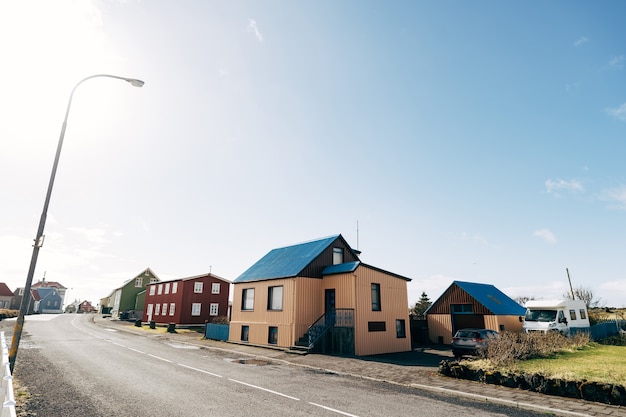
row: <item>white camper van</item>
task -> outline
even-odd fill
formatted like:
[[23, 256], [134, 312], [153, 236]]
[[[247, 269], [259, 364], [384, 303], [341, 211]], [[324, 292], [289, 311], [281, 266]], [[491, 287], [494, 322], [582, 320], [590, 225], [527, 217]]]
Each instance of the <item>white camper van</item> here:
[[564, 335], [569, 336], [581, 331], [589, 331], [590, 325], [588, 314], [585, 302], [580, 300], [528, 300], [525, 305], [527, 309], [523, 325], [523, 332], [542, 332], [557, 331]]

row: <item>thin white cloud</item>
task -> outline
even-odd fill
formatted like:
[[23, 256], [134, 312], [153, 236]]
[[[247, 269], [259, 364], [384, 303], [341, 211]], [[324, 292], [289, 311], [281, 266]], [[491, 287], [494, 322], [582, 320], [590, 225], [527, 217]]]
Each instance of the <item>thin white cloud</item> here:
[[583, 36], [579, 38], [573, 43], [573, 46], [578, 47], [588, 42], [589, 40], [587, 37]]
[[263, 41], [263, 36], [261, 32], [259, 30], [256, 21], [253, 19], [249, 18], [248, 21], [248, 31], [254, 33], [257, 39], [261, 42]]
[[626, 121], [626, 102], [620, 106], [616, 108], [612, 108], [606, 109], [607, 113], [620, 120], [625, 121]]
[[626, 210], [626, 186], [619, 187], [607, 190], [604, 194], [604, 199], [614, 203], [613, 207], [619, 209]]
[[547, 243], [552, 245], [556, 244], [557, 240], [553, 233], [550, 230], [546, 229], [540, 229], [533, 232], [533, 236], [540, 238], [546, 242]]
[[82, 227], [70, 227], [69, 230], [76, 233], [80, 234], [90, 242], [95, 243], [109, 243], [110, 241], [106, 239], [107, 231], [103, 229], [95, 228], [90, 229]]
[[545, 186], [548, 193], [563, 191], [578, 192], [584, 192], [584, 187], [580, 182], [575, 180], [567, 181], [560, 179], [553, 180], [549, 179], [545, 181]]
[[608, 65], [610, 69], [616, 70], [620, 70], [624, 68], [625, 56], [623, 55], [613, 57], [609, 62]]

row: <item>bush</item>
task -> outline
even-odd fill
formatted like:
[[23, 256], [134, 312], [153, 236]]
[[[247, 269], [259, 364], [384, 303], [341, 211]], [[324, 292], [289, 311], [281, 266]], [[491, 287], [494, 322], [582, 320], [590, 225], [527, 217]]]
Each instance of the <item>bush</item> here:
[[491, 362], [493, 366], [507, 366], [517, 361], [542, 357], [548, 357], [558, 352], [566, 349], [579, 348], [586, 345], [590, 342], [590, 336], [586, 333], [580, 333], [568, 338], [556, 332], [542, 333], [521, 333], [503, 332], [496, 338], [490, 341], [487, 347], [479, 355]]

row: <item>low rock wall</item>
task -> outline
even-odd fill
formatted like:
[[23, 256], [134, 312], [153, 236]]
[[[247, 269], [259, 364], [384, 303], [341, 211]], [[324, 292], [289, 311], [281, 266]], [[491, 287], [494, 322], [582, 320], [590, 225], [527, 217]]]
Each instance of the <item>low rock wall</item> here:
[[540, 374], [516, 374], [510, 373], [504, 374], [497, 371], [474, 370], [456, 361], [442, 361], [439, 366], [439, 373], [454, 378], [470, 380], [513, 388], [528, 390], [550, 395], [581, 399], [608, 404], [626, 406], [626, 388], [621, 385], [616, 385], [583, 380], [584, 381], [573, 381], [546, 377]]

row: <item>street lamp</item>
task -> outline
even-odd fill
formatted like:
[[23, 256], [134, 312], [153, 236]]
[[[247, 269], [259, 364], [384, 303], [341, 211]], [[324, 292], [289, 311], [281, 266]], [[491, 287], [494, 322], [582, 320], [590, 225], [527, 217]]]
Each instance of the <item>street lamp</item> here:
[[89, 79], [100, 77], [104, 77], [117, 79], [125, 81], [136, 87], [142, 87], [145, 83], [138, 79], [122, 77], [108, 74], [97, 74], [85, 78], [79, 81], [71, 91], [58, 143], [43, 209], [33, 247], [33, 252], [21, 302], [19, 312], [13, 333], [12, 342], [9, 354], [10, 370], [13, 372], [20, 340], [23, 328], [24, 318], [28, 311], [28, 307], [30, 302], [30, 290], [38, 256], [39, 249], [43, 244], [44, 236], [43, 234], [51, 195], [59, 160], [66, 129], [68, 117], [72, 101], [73, 95], [77, 87]]

